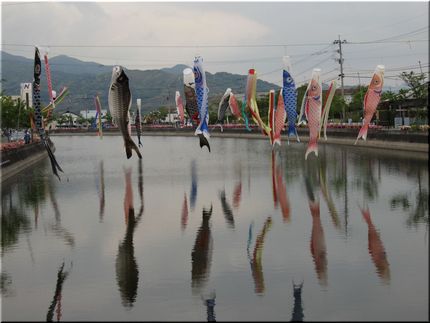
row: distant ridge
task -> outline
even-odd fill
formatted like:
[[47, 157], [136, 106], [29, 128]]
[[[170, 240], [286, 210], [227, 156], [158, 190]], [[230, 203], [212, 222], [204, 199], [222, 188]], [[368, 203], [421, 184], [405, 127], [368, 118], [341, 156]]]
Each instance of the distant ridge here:
[[[107, 98], [111, 76], [112, 66], [91, 62], [87, 62], [64, 55], [50, 57], [51, 76], [54, 90], [58, 91], [66, 85], [69, 89], [69, 94], [63, 102], [55, 109], [59, 112], [66, 111], [78, 112], [85, 109], [94, 109], [93, 97], [99, 95], [103, 109], [108, 109]], [[150, 70], [126, 70], [129, 77], [133, 100], [132, 106], [135, 107], [136, 98], [141, 98], [143, 114], [163, 106], [169, 106], [175, 109], [175, 93], [178, 89], [183, 96], [183, 89], [182, 72], [184, 68], [191, 67], [183, 64], [179, 64], [172, 67]], [[33, 60], [1, 51], [2, 81], [2, 89], [6, 95], [18, 95], [20, 91], [20, 84], [33, 81]], [[218, 105], [218, 101], [228, 87], [232, 88], [234, 93], [244, 93], [247, 76], [223, 72], [219, 72], [214, 74], [206, 72], [208, 85], [210, 89], [209, 101], [213, 105]], [[267, 92], [271, 89], [279, 90], [279, 86], [259, 79], [257, 85], [259, 92]], [[46, 105], [49, 101], [44, 68], [42, 68], [41, 83], [42, 100]]]

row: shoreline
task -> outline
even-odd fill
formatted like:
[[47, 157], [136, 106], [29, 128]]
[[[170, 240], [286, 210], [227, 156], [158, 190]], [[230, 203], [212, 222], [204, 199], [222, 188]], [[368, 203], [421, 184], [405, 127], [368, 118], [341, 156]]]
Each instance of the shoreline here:
[[[412, 134], [393, 133], [377, 131], [370, 131], [366, 141], [361, 139], [354, 145], [357, 133], [344, 129], [338, 129], [334, 131], [327, 132], [327, 140], [319, 139], [317, 144], [330, 145], [355, 146], [361, 148], [369, 148], [389, 150], [399, 152], [399, 151], [423, 154], [428, 158], [429, 147], [427, 134]], [[243, 129], [225, 129], [222, 133], [219, 128], [215, 128], [210, 132], [210, 136], [216, 138], [235, 138], [242, 139], [269, 140], [267, 136], [263, 136], [259, 131], [255, 131], [249, 132]], [[165, 129], [143, 129], [142, 136], [175, 136], [194, 137], [194, 131], [189, 129], [171, 128]], [[50, 132], [50, 137], [61, 136], [96, 136], [96, 131], [71, 131], [58, 130]], [[309, 141], [308, 131], [299, 128], [299, 134], [300, 142], [305, 143]], [[121, 136], [120, 132], [116, 130], [103, 131], [103, 136]], [[281, 134], [282, 145], [287, 145], [287, 134]], [[292, 138], [291, 144], [296, 143], [296, 139]], [[131, 135], [136, 136], [135, 130]]]
[[[3, 152], [1, 158], [1, 184], [5, 183], [9, 179], [13, 177], [26, 169], [31, 166], [37, 163], [48, 156], [48, 154], [45, 148], [41, 142], [35, 142], [7, 152]], [[51, 149], [55, 152], [55, 146], [51, 142]]]

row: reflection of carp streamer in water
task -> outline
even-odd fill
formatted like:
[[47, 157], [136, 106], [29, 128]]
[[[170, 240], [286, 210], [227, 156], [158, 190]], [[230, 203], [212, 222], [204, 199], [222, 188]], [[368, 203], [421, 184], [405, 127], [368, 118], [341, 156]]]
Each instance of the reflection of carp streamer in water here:
[[308, 201], [311, 213], [312, 219], [312, 229], [310, 245], [311, 253], [315, 264], [315, 268], [319, 282], [323, 286], [327, 286], [327, 266], [326, 247], [323, 228], [321, 223], [320, 214], [320, 208], [319, 201], [316, 199], [313, 191], [311, 182], [309, 177], [305, 177], [305, 184], [308, 197]]
[[57, 274], [57, 278], [56, 287], [53, 299], [47, 313], [47, 318], [45, 319], [49, 322], [53, 322], [54, 311], [57, 306], [57, 321], [60, 321], [62, 315], [61, 311], [62, 307], [61, 308], [62, 290], [64, 281], [65, 281], [69, 274], [69, 271], [63, 272], [64, 266], [64, 262], [63, 262], [59, 269]]
[[213, 244], [211, 231], [209, 222], [212, 214], [212, 204], [210, 210], [203, 209], [202, 223], [198, 231], [193, 249], [191, 256], [192, 260], [192, 281], [193, 295], [202, 287], [204, 281], [206, 281], [208, 277], [212, 258], [212, 244]]
[[138, 275], [139, 273], [137, 263], [134, 254], [133, 233], [137, 223], [134, 214], [134, 209], [130, 209], [125, 237], [119, 246], [116, 261], [116, 277], [120, 292], [123, 306], [128, 307], [132, 307], [137, 295], [138, 279]]
[[219, 193], [219, 197], [221, 202], [222, 208], [224, 215], [225, 219], [227, 223], [230, 228], [234, 228], [235, 224], [234, 221], [233, 212], [226, 198], [225, 190], [224, 190], [220, 192]]
[[323, 228], [321, 223], [320, 214], [319, 202], [309, 202], [312, 218], [312, 223], [311, 246], [311, 253], [314, 260], [316, 273], [320, 284], [326, 287], [327, 283], [327, 265], [326, 248]]
[[265, 288], [264, 283], [264, 279], [262, 265], [262, 252], [264, 245], [266, 233], [270, 230], [272, 223], [271, 217], [268, 217], [265, 222], [263, 227], [261, 231], [257, 237], [252, 257], [250, 263], [255, 286], [255, 292], [259, 294], [264, 292]]
[[184, 193], [184, 197], [183, 202], [181, 216], [181, 228], [183, 231], [186, 227], [188, 219], [188, 209], [187, 198], [186, 193]]
[[293, 284], [294, 307], [293, 310], [291, 321], [303, 321], [304, 316], [303, 311], [301, 295], [302, 292], [303, 282], [301, 284], [297, 285]]
[[127, 227], [125, 237], [119, 246], [116, 261], [116, 277], [121, 295], [123, 307], [132, 307], [137, 295], [138, 281], [138, 275], [139, 273], [136, 260], [134, 254], [133, 234], [137, 224], [140, 219], [141, 213], [136, 219], [135, 216], [132, 197], [133, 195], [131, 184], [131, 169], [125, 170], [125, 179], [126, 185], [124, 204], [126, 223]]
[[368, 245], [369, 253], [376, 268], [378, 276], [382, 279], [383, 282], [388, 284], [390, 281], [390, 273], [389, 264], [387, 260], [386, 255], [385, 249], [381, 240], [378, 232], [371, 221], [370, 212], [368, 209], [361, 209], [362, 215], [368, 226]]

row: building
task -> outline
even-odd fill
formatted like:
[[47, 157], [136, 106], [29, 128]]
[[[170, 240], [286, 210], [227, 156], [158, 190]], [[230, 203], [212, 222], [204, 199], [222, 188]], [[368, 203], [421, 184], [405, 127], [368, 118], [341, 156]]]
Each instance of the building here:
[[379, 124], [387, 126], [393, 126], [397, 128], [404, 126], [409, 126], [413, 124], [421, 125], [424, 124], [428, 124], [428, 99], [403, 99], [401, 100], [387, 100], [381, 101], [376, 112], [376, 116], [379, 121]]
[[60, 118], [64, 118], [68, 121], [66, 122], [61, 123], [61, 125], [63, 125], [75, 127], [78, 125], [77, 120], [79, 117], [80, 116], [72, 112], [65, 112], [60, 115]]
[[179, 117], [178, 113], [168, 113], [164, 119], [161, 119], [161, 122], [166, 123], [174, 123], [179, 122]]
[[31, 107], [33, 106], [32, 89], [32, 83], [21, 83], [20, 98], [22, 103], [23, 102], [27, 107]]
[[[96, 116], [97, 110], [92, 110], [86, 109], [88, 110], [82, 110], [81, 109], [80, 114], [83, 118], [88, 119], [95, 118]], [[101, 113], [102, 118], [105, 118], [107, 114], [107, 110], [102, 108]]]

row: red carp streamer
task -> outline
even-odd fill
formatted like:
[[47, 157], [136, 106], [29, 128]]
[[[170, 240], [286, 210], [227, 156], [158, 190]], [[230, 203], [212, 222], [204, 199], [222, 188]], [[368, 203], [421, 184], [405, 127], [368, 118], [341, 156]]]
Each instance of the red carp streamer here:
[[[52, 104], [54, 110], [55, 107], [52, 85], [51, 77], [50, 68], [48, 60], [48, 57], [47, 53], [45, 53], [44, 58], [46, 75], [47, 79], [48, 91], [49, 93], [50, 101]], [[52, 110], [48, 110], [47, 117], [48, 119], [50, 115]]]

